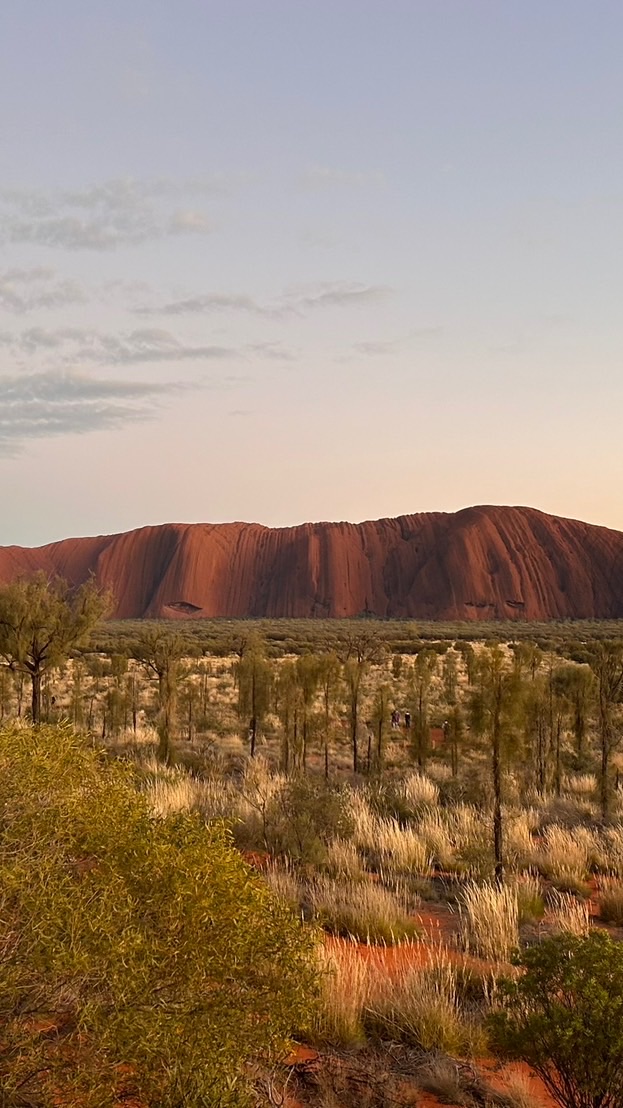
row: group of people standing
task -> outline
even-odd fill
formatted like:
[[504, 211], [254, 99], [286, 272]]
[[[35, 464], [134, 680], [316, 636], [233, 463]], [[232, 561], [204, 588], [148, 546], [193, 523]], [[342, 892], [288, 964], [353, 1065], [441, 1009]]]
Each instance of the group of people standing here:
[[[398, 730], [401, 726], [401, 714], [398, 710], [394, 709], [391, 714], [391, 726], [393, 730]], [[404, 727], [406, 731], [410, 730], [411, 724], [411, 716], [410, 712], [406, 711], [403, 713], [404, 717]]]

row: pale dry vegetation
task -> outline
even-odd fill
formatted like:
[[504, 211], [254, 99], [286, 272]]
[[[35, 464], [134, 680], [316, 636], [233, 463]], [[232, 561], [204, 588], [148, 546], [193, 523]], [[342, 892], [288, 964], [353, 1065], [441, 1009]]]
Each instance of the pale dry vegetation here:
[[[413, 653], [387, 651], [378, 632], [355, 627], [330, 649], [272, 656], [257, 633], [232, 631], [222, 657], [191, 655], [182, 644], [143, 640], [123, 652], [75, 655], [42, 683], [42, 708], [52, 722], [66, 717], [97, 746], [131, 766], [135, 781], [159, 821], [194, 812], [206, 825], [219, 824], [282, 903], [325, 938], [316, 951], [323, 1001], [315, 1017], [314, 1040], [344, 1046], [391, 1041], [452, 1056], [472, 1057], [487, 1050], [485, 1024], [496, 1003], [496, 982], [516, 953], [552, 934], [586, 935], [595, 924], [589, 894], [593, 894], [603, 923], [623, 927], [623, 804], [619, 788], [618, 737], [623, 734], [623, 708], [614, 693], [608, 702], [608, 673], [598, 648], [582, 643], [573, 650], [581, 661], [525, 641], [493, 646], [461, 641], [414, 644]], [[27, 701], [18, 681], [2, 672], [0, 713], [25, 718]], [[529, 1103], [528, 1091], [517, 1086], [514, 1103]], [[437, 1077], [452, 1086], [452, 1062]], [[623, 669], [623, 647], [607, 661]]]

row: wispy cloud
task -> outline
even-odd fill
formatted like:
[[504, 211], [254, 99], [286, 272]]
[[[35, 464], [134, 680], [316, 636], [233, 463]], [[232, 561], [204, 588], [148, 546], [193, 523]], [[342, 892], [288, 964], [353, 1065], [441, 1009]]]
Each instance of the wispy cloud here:
[[297, 360], [297, 356], [295, 352], [278, 342], [262, 342], [247, 344], [244, 348], [244, 353], [249, 356], [269, 359], [284, 362], [292, 362]]
[[153, 328], [135, 330], [121, 335], [80, 328], [68, 328], [48, 329], [41, 327], [33, 327], [16, 334], [9, 332], [0, 332], [0, 344], [15, 354], [31, 356], [43, 354], [64, 365], [80, 363], [114, 366], [148, 363], [169, 363], [187, 361], [200, 361], [228, 360], [240, 357], [239, 350], [218, 345], [197, 345], [187, 344], [166, 330]]
[[0, 192], [0, 238], [9, 243], [28, 243], [71, 250], [110, 251], [118, 247], [138, 245], [149, 240], [180, 234], [204, 234], [210, 230], [210, 220], [203, 210], [178, 204], [208, 189], [206, 183], [198, 181], [176, 182], [164, 179], [144, 181], [128, 178], [110, 180], [83, 190], [49, 192], [27, 189], [5, 189]]
[[401, 344], [400, 340], [381, 340], [377, 341], [366, 341], [357, 343], [352, 346], [355, 353], [370, 356], [383, 356], [395, 351]]
[[262, 315], [275, 314], [268, 306], [263, 306], [247, 294], [227, 293], [210, 293], [180, 299], [168, 302], [159, 306], [142, 306], [135, 309], [135, 313], [141, 315], [164, 315], [173, 316], [189, 314], [207, 314], [230, 311], [236, 311]]
[[385, 298], [393, 291], [387, 286], [373, 285], [355, 281], [334, 281], [307, 285], [295, 286], [287, 290], [279, 297], [263, 303], [246, 293], [207, 293], [170, 301], [160, 305], [143, 305], [134, 309], [136, 314], [174, 316], [194, 314], [212, 314], [231, 311], [258, 315], [273, 318], [293, 313], [298, 314], [324, 307], [354, 306]]
[[392, 291], [388, 286], [370, 285], [354, 281], [340, 281], [336, 282], [327, 282], [306, 286], [296, 286], [287, 292], [283, 303], [295, 311], [301, 311], [326, 307], [338, 307], [358, 305], [380, 300], [388, 296]]
[[440, 326], [425, 326], [411, 330], [407, 335], [392, 339], [363, 341], [353, 344], [352, 348], [353, 354], [374, 357], [388, 355], [413, 344], [418, 344], [430, 339], [437, 339], [443, 335], [444, 328]]
[[54, 269], [43, 267], [34, 267], [29, 269], [13, 268], [0, 272], [0, 310], [18, 314], [23, 314], [33, 310], [54, 308], [84, 302], [87, 298], [84, 291], [77, 281], [59, 278]]
[[27, 440], [70, 434], [82, 434], [93, 431], [117, 429], [123, 425], [152, 417], [155, 411], [154, 403], [158, 398], [187, 386], [174, 383], [160, 384], [103, 379], [74, 373], [45, 372], [15, 376], [0, 376], [0, 455], [15, 456]]

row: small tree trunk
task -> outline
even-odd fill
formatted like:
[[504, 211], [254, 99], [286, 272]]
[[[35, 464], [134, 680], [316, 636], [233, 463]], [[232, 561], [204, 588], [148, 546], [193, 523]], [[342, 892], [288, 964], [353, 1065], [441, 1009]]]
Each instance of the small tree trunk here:
[[501, 754], [500, 731], [499, 704], [495, 708], [492, 733], [492, 774], [494, 798], [493, 826], [495, 872], [496, 881], [501, 885], [503, 881], [503, 832]]
[[353, 759], [353, 772], [356, 774], [359, 768], [358, 763], [358, 704], [353, 701], [351, 715], [351, 732]]
[[384, 756], [384, 720], [381, 718], [378, 723], [377, 742], [377, 771], [380, 776], [383, 768]]
[[32, 722], [36, 725], [40, 723], [41, 717], [41, 689], [42, 679], [40, 671], [34, 671], [31, 673], [32, 693]]
[[137, 697], [136, 678], [133, 672], [131, 679], [130, 689], [131, 687], [131, 701], [132, 727], [133, 733], [136, 734], [137, 730]]
[[545, 745], [544, 722], [541, 716], [538, 721], [538, 732], [537, 730], [538, 746], [537, 758], [538, 784], [539, 791], [542, 795], [545, 790], [546, 777], [545, 764]]
[[451, 741], [450, 745], [451, 759], [451, 772], [454, 779], [458, 776], [458, 764], [459, 760], [458, 745], [458, 730], [456, 718], [451, 719], [451, 725], [450, 737]]
[[600, 778], [600, 795], [601, 817], [604, 823], [608, 821], [610, 810], [610, 785], [609, 780], [610, 758], [610, 723], [607, 708], [602, 699], [600, 706], [600, 739], [601, 755]]
[[250, 744], [250, 752], [251, 758], [255, 756], [257, 733], [257, 719], [255, 715], [250, 718], [249, 730]]
[[160, 718], [158, 729], [159, 742], [157, 756], [165, 764], [171, 764], [173, 751], [172, 746], [176, 722], [177, 708], [176, 668], [167, 667], [159, 676]]
[[292, 760], [293, 764], [293, 768], [296, 772], [299, 767], [300, 756], [298, 736], [298, 710], [295, 706], [293, 717], [293, 755]]
[[202, 715], [205, 717], [207, 713], [208, 695], [208, 690], [207, 673], [204, 669], [202, 676]]
[[290, 714], [289, 707], [286, 700], [284, 707], [283, 728], [282, 755], [282, 769], [287, 774], [289, 770], [290, 756], [290, 744], [289, 740], [290, 734]]
[[166, 765], [170, 764], [171, 760], [171, 738], [168, 720], [164, 712], [157, 729], [158, 735], [158, 743], [157, 756], [159, 761]]
[[576, 754], [577, 764], [579, 769], [583, 768], [585, 757], [585, 724], [584, 715], [578, 699], [575, 706], [574, 728], [576, 743]]
[[555, 758], [555, 793], [558, 798], [561, 794], [561, 732], [562, 722], [559, 715], [556, 722], [556, 735]]
[[329, 781], [329, 707], [326, 697], [325, 699], [325, 709], [324, 732], [324, 772], [325, 780]]

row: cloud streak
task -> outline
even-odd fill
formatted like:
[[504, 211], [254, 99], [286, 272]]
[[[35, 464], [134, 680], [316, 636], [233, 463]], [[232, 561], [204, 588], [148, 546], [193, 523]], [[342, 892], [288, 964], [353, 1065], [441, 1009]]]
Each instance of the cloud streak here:
[[174, 383], [160, 384], [102, 379], [74, 373], [45, 372], [15, 376], [0, 376], [0, 456], [14, 456], [22, 450], [26, 441], [68, 434], [82, 434], [95, 431], [117, 429], [127, 424], [153, 417], [157, 399], [187, 386]]
[[0, 272], [0, 309], [15, 314], [24, 314], [32, 310], [56, 308], [85, 302], [87, 298], [79, 283], [73, 280], [59, 278], [54, 270], [47, 267], [35, 267], [30, 269], [12, 268]]
[[135, 314], [149, 316], [155, 315], [176, 316], [230, 312], [239, 312], [271, 318], [281, 317], [291, 314], [301, 314], [321, 308], [359, 306], [384, 299], [393, 292], [389, 286], [373, 285], [355, 281], [335, 281], [294, 287], [285, 291], [281, 297], [263, 304], [246, 293], [208, 293], [170, 301], [158, 306], [143, 305], [134, 309]]
[[24, 243], [73, 251], [110, 251], [121, 247], [136, 246], [151, 240], [177, 235], [206, 234], [210, 229], [210, 221], [205, 211], [179, 204], [206, 189], [205, 182], [175, 182], [164, 179], [146, 182], [128, 178], [110, 180], [83, 190], [44, 192], [36, 190], [3, 189], [0, 193], [0, 238], [7, 243]]
[[195, 361], [231, 360], [241, 356], [238, 350], [217, 345], [190, 345], [177, 338], [167, 330], [154, 328], [134, 330], [125, 334], [118, 335], [80, 328], [47, 329], [42, 327], [33, 327], [16, 334], [5, 332], [0, 333], [0, 344], [16, 356], [20, 354], [32, 357], [42, 354], [66, 365], [79, 363], [96, 365], [117, 366]]
[[290, 306], [292, 310], [300, 312], [307, 310], [329, 307], [345, 307], [363, 305], [383, 299], [393, 291], [388, 286], [370, 285], [359, 282], [339, 281], [341, 282], [326, 282], [315, 285], [297, 287], [286, 293], [285, 304]]

